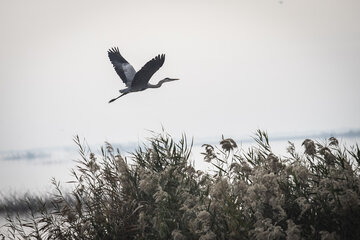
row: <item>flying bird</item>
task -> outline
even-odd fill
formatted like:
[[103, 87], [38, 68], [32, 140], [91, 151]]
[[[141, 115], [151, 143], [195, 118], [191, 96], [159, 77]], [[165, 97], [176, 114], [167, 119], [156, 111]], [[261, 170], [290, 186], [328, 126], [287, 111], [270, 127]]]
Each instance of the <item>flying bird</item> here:
[[173, 78], [166, 78], [160, 81], [154, 85], [149, 83], [149, 81], [153, 75], [163, 64], [165, 60], [165, 54], [158, 55], [149, 61], [137, 72], [135, 70], [132, 65], [127, 62], [121, 55], [117, 46], [108, 50], [108, 55], [111, 62], [116, 72], [125, 84], [126, 88], [120, 90], [121, 95], [109, 101], [110, 103], [125, 95], [129, 93], [134, 92], [142, 91], [149, 88], [159, 88], [163, 83], [178, 80]]

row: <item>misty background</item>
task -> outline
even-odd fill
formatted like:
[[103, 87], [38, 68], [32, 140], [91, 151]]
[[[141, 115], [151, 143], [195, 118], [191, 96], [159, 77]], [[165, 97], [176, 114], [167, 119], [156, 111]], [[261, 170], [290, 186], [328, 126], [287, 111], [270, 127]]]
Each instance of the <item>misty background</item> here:
[[[105, 141], [122, 144], [143, 142], [149, 134], [148, 130], [161, 131], [162, 125], [171, 135], [180, 136], [183, 132], [199, 141], [220, 140], [221, 134], [238, 139], [248, 139], [256, 129], [266, 130], [270, 136], [312, 136], [324, 133], [359, 132], [360, 126], [360, 24], [360, 2], [356, 0], [276, 0], [176, 1], [86, 1], [54, 0], [12, 1], [0, 0], [0, 85], [0, 147], [2, 166], [1, 182], [12, 182], [17, 176], [26, 186], [29, 176], [20, 171], [44, 171], [39, 165], [48, 158], [41, 149], [54, 149], [56, 159], [72, 160], [73, 150], [57, 153], [58, 147], [73, 146], [72, 138], [77, 134], [91, 145], [101, 144]], [[118, 90], [125, 87], [108, 60], [107, 49], [118, 46], [122, 55], [138, 70], [148, 61], [158, 54], [166, 53], [165, 65], [152, 77], [152, 84], [165, 77], [180, 78], [180, 81], [166, 84], [159, 89], [150, 89], [143, 92], [130, 94], [109, 105], [110, 98], [118, 96]], [[8, 156], [16, 158], [16, 154], [34, 154], [39, 164], [24, 165], [3, 160]], [[52, 164], [53, 168], [45, 171], [51, 177], [61, 170], [57, 165]], [[70, 168], [74, 163], [67, 163]]]

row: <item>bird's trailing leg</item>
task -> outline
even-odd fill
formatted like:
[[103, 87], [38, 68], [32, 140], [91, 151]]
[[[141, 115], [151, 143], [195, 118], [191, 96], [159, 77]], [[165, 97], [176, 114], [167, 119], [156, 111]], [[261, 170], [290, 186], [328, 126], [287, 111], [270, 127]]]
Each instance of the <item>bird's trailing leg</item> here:
[[125, 95], [129, 93], [130, 92], [126, 92], [124, 93], [119, 96], [115, 98], [110, 100], [109, 103], [110, 103]]

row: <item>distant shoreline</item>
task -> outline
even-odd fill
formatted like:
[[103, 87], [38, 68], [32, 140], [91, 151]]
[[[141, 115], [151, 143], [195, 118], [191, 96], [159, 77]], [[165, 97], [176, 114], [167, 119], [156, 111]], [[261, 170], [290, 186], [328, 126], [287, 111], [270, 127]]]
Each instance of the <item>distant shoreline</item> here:
[[[77, 153], [77, 149], [75, 145], [71, 147], [67, 146], [36, 148], [24, 150], [16, 150], [0, 151], [0, 161], [8, 161], [27, 160], [51, 158], [52, 153], [58, 151], [63, 151], [68, 152]], [[332, 132], [308, 133], [310, 134], [302, 133], [293, 135], [289, 134], [271, 136], [270, 133], [269, 140], [270, 142], [289, 141], [295, 140], [316, 139], [326, 139], [330, 137], [343, 138], [355, 138], [360, 137], [360, 129], [355, 130], [351, 130], [339, 132], [334, 131]], [[142, 144], [138, 142], [128, 142], [126, 143], [114, 143], [112, 144], [114, 148], [119, 148], [123, 152], [127, 152], [132, 151]], [[221, 136], [213, 137], [205, 137], [195, 138], [193, 145], [198, 146], [204, 144], [217, 144], [221, 140]], [[252, 137], [248, 136], [244, 138], [234, 138], [235, 141], [245, 143], [249, 143], [254, 141]], [[94, 143], [90, 148], [96, 150], [100, 148], [104, 144], [98, 144], [97, 147]]]

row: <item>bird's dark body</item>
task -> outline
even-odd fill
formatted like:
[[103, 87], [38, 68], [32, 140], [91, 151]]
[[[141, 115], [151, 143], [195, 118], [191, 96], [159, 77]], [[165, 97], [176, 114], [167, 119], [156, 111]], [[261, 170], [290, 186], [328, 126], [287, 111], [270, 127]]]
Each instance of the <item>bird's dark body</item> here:
[[147, 89], [148, 88], [143, 86], [139, 87], [135, 86], [137, 87], [132, 87], [131, 90], [131, 92], [137, 92], [142, 91]]
[[149, 84], [149, 81], [155, 72], [164, 64], [165, 58], [164, 54], [159, 55], [148, 61], [137, 73], [134, 69], [121, 55], [118, 48], [112, 48], [108, 50], [108, 55], [110, 60], [113, 65], [115, 70], [119, 76], [125, 84], [127, 88], [120, 90], [121, 95], [120, 96], [109, 101], [109, 104], [122, 96], [131, 92], [136, 92], [145, 90], [148, 88], [158, 88], [165, 82], [173, 81], [179, 79], [174, 79], [166, 78], [160, 81], [155, 85]]

